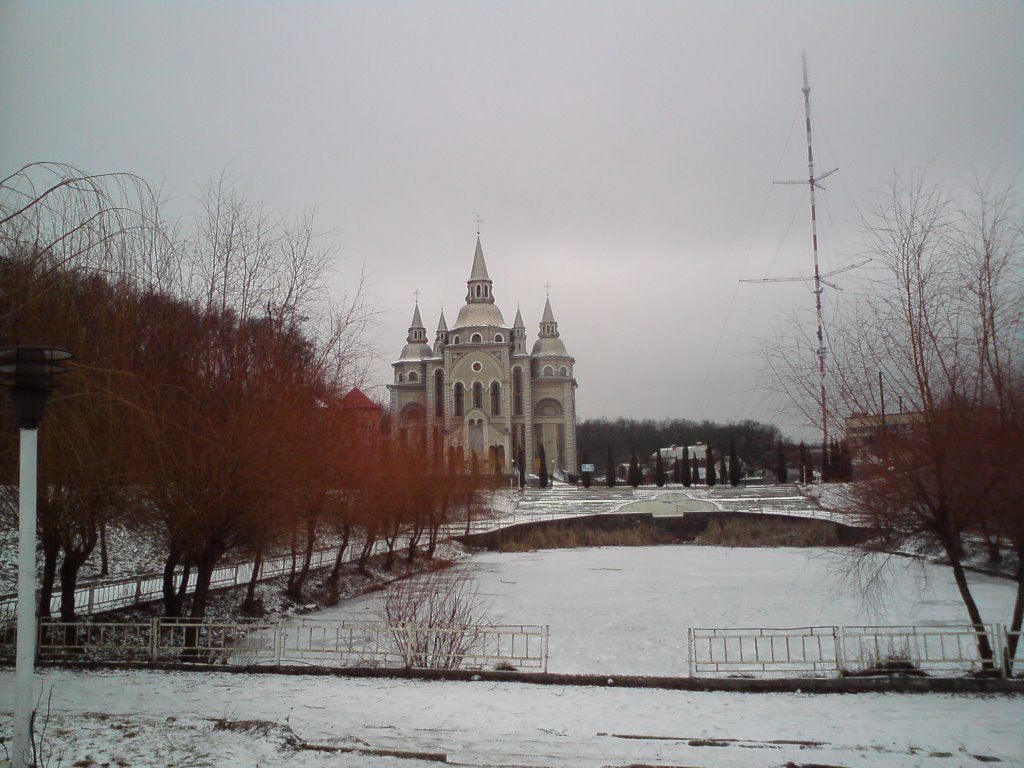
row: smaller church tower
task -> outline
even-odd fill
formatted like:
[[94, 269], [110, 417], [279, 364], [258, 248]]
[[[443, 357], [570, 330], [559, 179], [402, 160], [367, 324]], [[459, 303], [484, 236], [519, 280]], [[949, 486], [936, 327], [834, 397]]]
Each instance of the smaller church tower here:
[[409, 329], [406, 342], [399, 359], [393, 366], [395, 373], [394, 383], [389, 386], [391, 393], [391, 412], [397, 414], [403, 423], [411, 424], [413, 432], [422, 438], [425, 409], [423, 394], [427, 372], [427, 361], [433, 356], [417, 302]]
[[527, 354], [526, 345], [526, 328], [519, 308], [517, 306], [517, 311], [513, 325], [512, 332], [513, 342], [512, 355], [523, 355]]
[[442, 308], [437, 328], [435, 338], [434, 353], [436, 357], [441, 357], [444, 348], [448, 343], [449, 331], [443, 310]]
[[407, 339], [407, 344], [413, 344], [426, 343], [426, 330], [423, 323], [417, 301], [415, 306], [413, 319], [409, 328]]
[[550, 303], [549, 297], [546, 302], [539, 330], [539, 338], [558, 338], [559, 335], [557, 327], [557, 323], [554, 318]]
[[557, 324], [548, 298], [540, 321], [538, 337], [531, 352], [532, 366], [532, 384], [534, 407], [534, 429], [537, 446], [543, 445], [548, 460], [555, 467], [576, 467], [575, 422], [575, 397], [574, 360], [568, 353], [559, 333]]

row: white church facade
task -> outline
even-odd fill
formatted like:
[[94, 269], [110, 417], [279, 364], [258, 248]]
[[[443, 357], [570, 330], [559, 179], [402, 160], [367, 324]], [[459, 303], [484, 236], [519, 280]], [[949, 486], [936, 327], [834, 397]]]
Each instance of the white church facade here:
[[480, 466], [511, 472], [521, 452], [528, 472], [538, 472], [542, 444], [548, 471], [577, 472], [574, 362], [559, 335], [549, 299], [545, 303], [537, 340], [528, 351], [526, 329], [519, 309], [511, 326], [507, 326], [496, 303], [478, 234], [465, 303], [450, 330], [442, 309], [433, 344], [429, 344], [417, 301], [407, 339], [399, 360], [393, 364], [394, 378], [389, 387], [393, 427], [408, 440], [420, 441], [433, 455], [454, 451], [467, 461], [475, 453]]

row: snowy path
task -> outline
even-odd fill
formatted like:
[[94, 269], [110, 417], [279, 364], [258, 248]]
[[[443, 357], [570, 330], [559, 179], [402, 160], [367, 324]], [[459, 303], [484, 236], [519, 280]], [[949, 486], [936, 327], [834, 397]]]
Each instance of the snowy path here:
[[[298, 751], [282, 746], [285, 725], [307, 743], [446, 753], [451, 763], [470, 766], [714, 766], [718, 767], [807, 765], [894, 767], [982, 765], [985, 758], [998, 758], [1004, 766], [1024, 766], [1024, 697], [877, 694], [843, 695], [700, 693], [610, 688], [549, 687], [507, 683], [464, 683], [258, 675], [46, 671], [44, 684], [53, 690], [53, 711], [48, 729], [55, 746], [66, 746], [65, 766], [88, 757], [100, 764], [162, 766], [247, 766], [305, 768], [328, 766], [405, 767], [432, 764], [416, 760]], [[9, 729], [11, 671], [0, 671], [0, 728]], [[214, 718], [256, 721], [247, 732], [215, 730]]]

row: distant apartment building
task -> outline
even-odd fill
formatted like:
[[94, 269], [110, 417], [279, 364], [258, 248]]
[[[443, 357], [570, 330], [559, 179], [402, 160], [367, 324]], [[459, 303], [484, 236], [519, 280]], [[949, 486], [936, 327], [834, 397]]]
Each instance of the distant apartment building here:
[[917, 411], [886, 414], [873, 414], [855, 413], [845, 418], [844, 426], [846, 438], [851, 443], [851, 447], [863, 447], [875, 437], [886, 432], [891, 433], [898, 433], [911, 431], [922, 423], [922, 413]]

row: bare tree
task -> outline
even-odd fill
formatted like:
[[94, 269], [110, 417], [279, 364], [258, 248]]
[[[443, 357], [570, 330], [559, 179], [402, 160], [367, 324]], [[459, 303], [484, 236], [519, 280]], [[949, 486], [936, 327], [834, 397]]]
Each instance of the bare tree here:
[[[883, 547], [940, 554], [950, 567], [978, 641], [979, 654], [988, 669], [995, 666], [991, 641], [966, 575], [966, 562], [982, 540], [991, 548], [1009, 547], [1015, 560], [1017, 592], [1010, 633], [1019, 633], [1024, 610], [1024, 527], [1020, 510], [1024, 472], [1024, 251], [1019, 198], [1012, 186], [999, 187], [991, 180], [977, 182], [960, 197], [916, 179], [908, 183], [897, 179], [867, 220], [865, 229], [874, 263], [855, 288], [855, 301], [844, 304], [831, 324], [829, 336], [831, 356], [829, 388], [837, 416], [855, 413], [872, 415], [881, 428], [860, 445], [856, 455], [863, 481], [854, 484], [850, 510], [881, 532]], [[772, 343], [768, 355], [776, 384], [806, 406], [809, 384], [800, 371], [800, 341], [794, 345]], [[902, 402], [906, 414], [904, 429], [882, 428], [881, 376], [888, 402]], [[1011, 635], [1007, 665], [1015, 653], [1019, 634]]]

